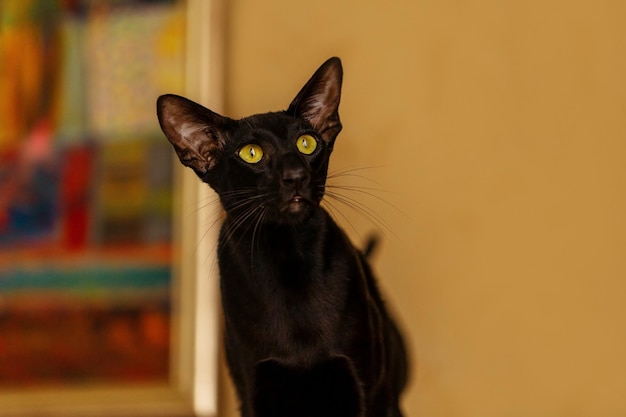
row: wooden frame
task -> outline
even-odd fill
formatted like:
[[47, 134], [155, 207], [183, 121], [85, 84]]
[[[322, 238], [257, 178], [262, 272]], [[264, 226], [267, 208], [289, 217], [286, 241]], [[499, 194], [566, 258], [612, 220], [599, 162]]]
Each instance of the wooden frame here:
[[[132, 386], [102, 386], [50, 389], [0, 390], [0, 408], [2, 416], [129, 416], [217, 416], [218, 370], [218, 284], [216, 264], [213, 259], [215, 235], [205, 235], [207, 224], [214, 222], [208, 209], [188, 210], [210, 195], [210, 189], [199, 182], [192, 172], [185, 170], [176, 163], [174, 230], [176, 288], [174, 288], [172, 304], [175, 314], [172, 326], [172, 346], [170, 380], [168, 384]], [[187, 52], [186, 89], [189, 97], [219, 110], [222, 105], [222, 85], [223, 5], [222, 0], [187, 0]], [[217, 228], [212, 228], [212, 233], [216, 233]]]

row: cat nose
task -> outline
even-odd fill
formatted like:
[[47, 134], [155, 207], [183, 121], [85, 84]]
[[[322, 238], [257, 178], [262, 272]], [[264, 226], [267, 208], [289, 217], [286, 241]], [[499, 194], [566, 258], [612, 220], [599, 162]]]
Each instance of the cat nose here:
[[281, 179], [284, 185], [290, 185], [299, 184], [303, 183], [307, 176], [304, 168], [298, 167], [300, 168], [295, 168], [284, 170], [283, 174]]
[[298, 187], [302, 185], [306, 185], [309, 180], [309, 176], [308, 172], [305, 167], [300, 160], [296, 157], [292, 157], [284, 159], [281, 175], [281, 181], [283, 185], [293, 187]]

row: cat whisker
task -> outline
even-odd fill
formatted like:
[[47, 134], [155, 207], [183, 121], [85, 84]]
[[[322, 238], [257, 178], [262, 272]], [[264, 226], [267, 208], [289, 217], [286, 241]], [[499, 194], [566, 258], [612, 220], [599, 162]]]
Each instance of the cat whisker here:
[[[237, 231], [245, 224], [247, 219], [259, 208], [255, 207], [247, 210], [235, 219], [229, 224], [228, 224], [227, 228], [222, 230], [223, 235], [222, 242], [231, 242]], [[238, 240], [234, 246], [238, 246], [239, 242]]]
[[251, 246], [251, 265], [254, 265], [254, 257], [255, 243], [257, 232], [259, 231], [262, 224], [263, 218], [264, 218], [267, 211], [266, 207], [265, 206], [261, 206], [262, 209], [255, 223], [255, 224], [252, 235]]
[[371, 165], [371, 166], [349, 167], [341, 168], [331, 172], [329, 176], [340, 175], [347, 173], [362, 171], [376, 169], [385, 168], [385, 166], [381, 165]]
[[198, 201], [196, 207], [191, 207], [186, 214], [187, 218], [188, 217], [192, 216], [205, 209], [210, 207], [219, 206], [219, 198], [212, 196], [208, 197]]
[[341, 216], [350, 227], [353, 232], [357, 235], [361, 235], [357, 229], [347, 216], [332, 203], [328, 199], [324, 199], [322, 203], [326, 208], [337, 223], [340, 223], [338, 217], [335, 213], [336, 211]]
[[378, 213], [355, 199], [350, 197], [332, 192], [326, 192], [328, 197], [346, 206], [365, 217], [384, 233], [386, 231], [397, 237], [386, 220]]
[[327, 184], [325, 188], [332, 190], [341, 190], [358, 193], [362, 194], [375, 199], [392, 208], [407, 219], [410, 217], [405, 213], [397, 206], [391, 203], [387, 200], [375, 194], [375, 192], [386, 193], [391, 193], [385, 190], [376, 188], [368, 187], [344, 185], [337, 185]]
[[[196, 254], [200, 247], [202, 241], [208, 236], [210, 231], [212, 231], [215, 226], [221, 226], [225, 217], [225, 212], [221, 211], [213, 217], [215, 219], [212, 221], [210, 226], [206, 229], [200, 238], [197, 245], [196, 250]], [[206, 255], [204, 259], [203, 265], [206, 265], [209, 259], [213, 258], [213, 264], [212, 262], [211, 268], [217, 268], [217, 258], [212, 257], [210, 254], [217, 252], [218, 242], [218, 238], [211, 241], [213, 242], [212, 246], [206, 251]], [[217, 269], [213, 270], [217, 272]]]
[[[267, 198], [268, 194], [258, 194], [258, 188], [250, 188], [234, 190], [229, 192], [223, 193], [224, 196], [243, 198], [231, 208], [235, 211], [241, 211], [237, 217], [225, 232], [227, 237], [226, 240], [229, 240], [239, 227], [245, 223], [254, 213], [259, 207], [255, 205], [257, 201]], [[196, 251], [198, 250], [202, 241], [208, 236], [210, 231], [216, 226], [222, 224], [226, 216], [218, 197], [211, 202], [203, 207], [206, 207], [210, 204], [216, 204], [216, 208], [211, 217], [214, 219], [201, 236], [196, 246]], [[212, 251], [215, 251], [215, 246]], [[245, 206], [252, 206], [247, 208]]]
[[[386, 206], [391, 208], [396, 212], [402, 215], [406, 220], [410, 217], [398, 207], [382, 196], [384, 194], [394, 194], [385, 189], [383, 185], [360, 173], [363, 171], [381, 167], [373, 166], [369, 167], [365, 167], [342, 169], [333, 172], [328, 175], [324, 194], [329, 198], [322, 200], [328, 204], [331, 199], [345, 206], [368, 220], [384, 234], [388, 233], [392, 235], [396, 238], [399, 238], [393, 231], [388, 221], [377, 211], [363, 201], [364, 198], [372, 202], [381, 203]], [[358, 183], [356, 184], [338, 184], [335, 182], [348, 178]], [[349, 223], [348, 216], [342, 214], [342, 217]], [[380, 207], [380, 204], [374, 205]]]
[[[242, 201], [234, 207], [235, 210], [239, 210], [243, 209], [232, 221], [228, 226], [228, 230], [225, 231], [224, 240], [226, 242], [231, 240], [240, 228], [247, 224], [244, 234], [249, 230], [252, 225], [259, 222], [259, 219], [254, 220], [254, 215], [259, 213], [259, 209], [263, 215], [266, 210], [265, 206], [261, 204], [256, 205], [256, 200], [267, 198], [267, 194], [262, 194]], [[240, 242], [235, 242], [236, 247]], [[250, 207], [245, 207], [253, 204], [255, 205]]]
[[332, 180], [336, 178], [348, 177], [362, 179], [382, 187], [380, 183], [367, 176], [359, 174], [356, 174], [356, 172], [379, 168], [382, 168], [382, 166], [367, 166], [369, 167], [350, 168], [342, 169], [332, 172], [327, 176], [327, 180]]
[[[208, 206], [212, 205], [221, 201], [221, 197], [216, 193], [211, 193], [204, 197], [197, 200], [196, 204], [198, 204], [198, 210]], [[235, 190], [222, 192], [222, 197], [231, 197], [244, 196], [247, 194], [256, 194], [259, 189], [251, 187], [247, 187], [245, 188], [240, 188]]]

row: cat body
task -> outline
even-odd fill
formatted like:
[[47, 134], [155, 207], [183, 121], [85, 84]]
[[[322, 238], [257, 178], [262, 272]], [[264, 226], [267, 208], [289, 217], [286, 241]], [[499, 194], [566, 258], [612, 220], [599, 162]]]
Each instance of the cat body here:
[[332, 57], [322, 65], [296, 97], [286, 111], [255, 115], [239, 120], [223, 117], [182, 97], [167, 95], [158, 98], [157, 110], [162, 129], [174, 147], [182, 163], [192, 168], [200, 178], [217, 191], [226, 214], [218, 242], [221, 293], [225, 325], [224, 332], [227, 362], [239, 397], [243, 417], [331, 416], [354, 417], [400, 417], [399, 397], [407, 378], [407, 357], [402, 338], [386, 310], [365, 255], [353, 246], [345, 234], [320, 205], [325, 189], [329, 158], [341, 126], [338, 113], [342, 76], [341, 61]]

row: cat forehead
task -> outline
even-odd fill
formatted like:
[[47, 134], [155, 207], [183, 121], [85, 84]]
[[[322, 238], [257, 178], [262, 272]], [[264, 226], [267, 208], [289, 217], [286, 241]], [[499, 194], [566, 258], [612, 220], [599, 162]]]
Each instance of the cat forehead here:
[[279, 112], [275, 113], [270, 113], [254, 115], [244, 118], [239, 121], [239, 133], [245, 135], [249, 135], [261, 138], [264, 137], [274, 137], [279, 139], [288, 138], [301, 131], [310, 128], [306, 121], [291, 116], [284, 112]]

